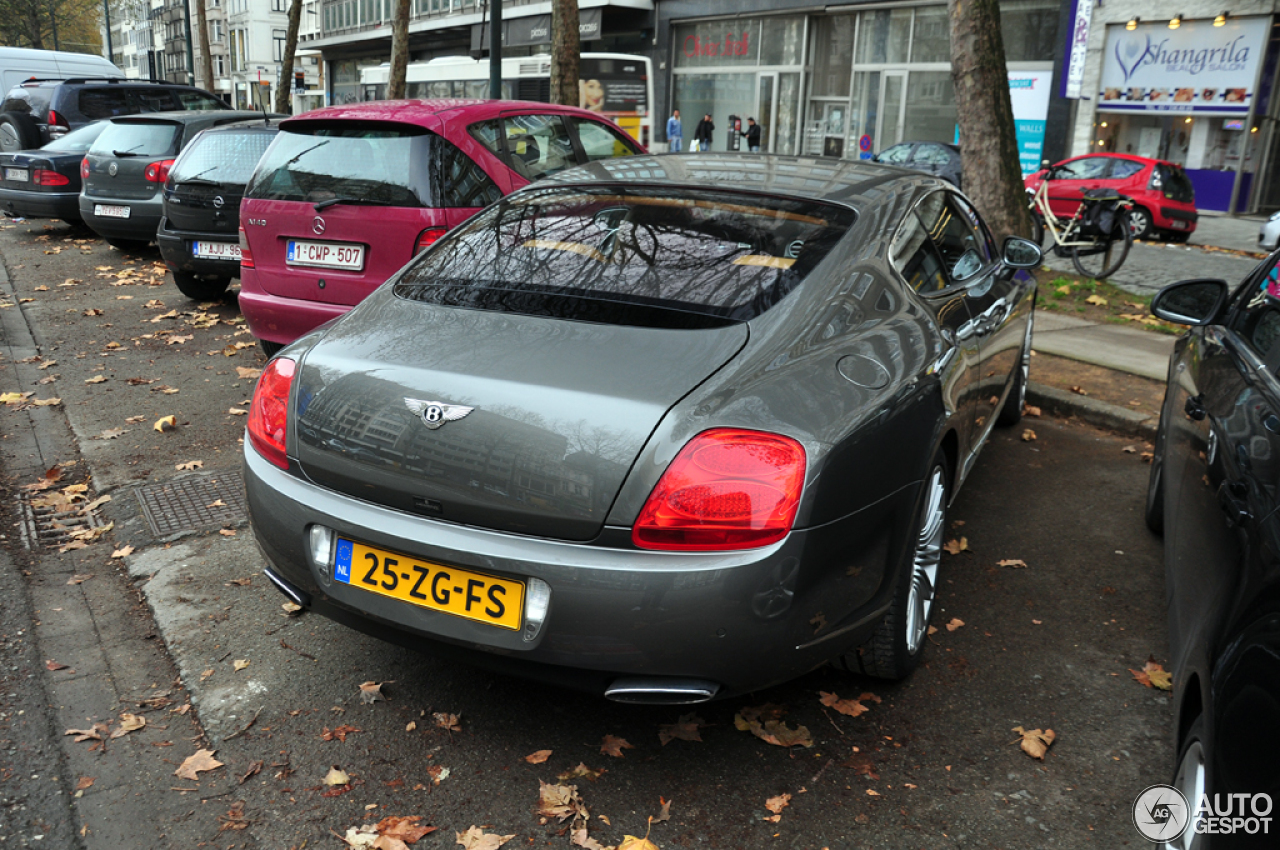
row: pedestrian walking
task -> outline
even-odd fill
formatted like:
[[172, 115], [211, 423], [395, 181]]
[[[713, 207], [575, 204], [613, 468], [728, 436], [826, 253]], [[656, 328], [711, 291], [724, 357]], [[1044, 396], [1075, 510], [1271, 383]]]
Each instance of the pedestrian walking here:
[[666, 132], [669, 148], [669, 152], [681, 152], [683, 144], [682, 124], [679, 110], [675, 109], [669, 118], [667, 123]]
[[754, 118], [748, 117], [748, 124], [749, 126], [746, 135], [749, 152], [759, 152], [761, 145], [761, 128], [756, 122]]
[[696, 125], [694, 137], [698, 144], [698, 151], [710, 151], [715, 126], [709, 113], [704, 115], [704, 118]]

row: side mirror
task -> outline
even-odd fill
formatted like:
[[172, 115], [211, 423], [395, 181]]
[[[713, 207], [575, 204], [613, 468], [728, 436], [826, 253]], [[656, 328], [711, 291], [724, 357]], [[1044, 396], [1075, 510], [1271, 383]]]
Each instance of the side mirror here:
[[1163, 288], [1153, 297], [1150, 308], [1153, 315], [1169, 322], [1192, 326], [1202, 326], [1212, 323], [1217, 317], [1228, 296], [1229, 288], [1226, 282], [1220, 279], [1190, 279], [1173, 283]]
[[1043, 262], [1043, 251], [1034, 241], [1011, 235], [1004, 240], [1002, 252], [1002, 262], [1008, 267], [1018, 269], [1035, 269]]

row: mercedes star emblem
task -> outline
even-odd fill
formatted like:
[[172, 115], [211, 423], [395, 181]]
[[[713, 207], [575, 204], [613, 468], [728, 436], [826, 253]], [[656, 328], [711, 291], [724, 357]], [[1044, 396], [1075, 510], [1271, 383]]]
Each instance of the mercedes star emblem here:
[[463, 418], [473, 411], [473, 407], [443, 403], [439, 401], [428, 401], [409, 398], [403, 398], [407, 408], [420, 417], [425, 426], [429, 429], [434, 430], [440, 428], [445, 422], [458, 420]]
[[317, 235], [322, 235], [325, 231], [326, 227], [324, 219], [318, 215], [314, 217], [312, 227], [313, 232]]

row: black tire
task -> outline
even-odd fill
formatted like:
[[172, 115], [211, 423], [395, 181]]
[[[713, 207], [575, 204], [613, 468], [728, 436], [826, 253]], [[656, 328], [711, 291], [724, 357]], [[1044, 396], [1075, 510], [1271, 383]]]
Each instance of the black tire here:
[[176, 271], [172, 272], [179, 291], [188, 298], [198, 301], [212, 301], [220, 298], [225, 294], [230, 282], [230, 278], [201, 278], [191, 274]]
[[1021, 421], [1026, 404], [1026, 393], [1029, 377], [1034, 318], [1034, 304], [1028, 315], [1023, 347], [1012, 385], [995, 423], [1001, 427], [1012, 427]]
[[1162, 419], [1155, 439], [1145, 503], [1144, 520], [1149, 530], [1158, 535], [1163, 536], [1164, 523], [1163, 466], [1166, 438], [1162, 412]]
[[131, 254], [137, 254], [142, 252], [151, 244], [145, 240], [139, 240], [112, 238], [106, 238], [106, 242], [111, 246], [124, 253]]
[[1119, 216], [1110, 234], [1096, 238], [1091, 246], [1072, 248], [1072, 262], [1079, 274], [1094, 279], [1104, 279], [1115, 273], [1123, 264], [1128, 255], [1133, 242], [1133, 236], [1126, 217]]
[[1191, 233], [1186, 231], [1169, 231], [1164, 234], [1166, 238], [1170, 243], [1179, 244], [1183, 244], [1188, 243]]
[[1205, 739], [1205, 723], [1203, 713], [1193, 721], [1180, 745], [1177, 764], [1172, 783], [1188, 801], [1190, 811], [1187, 820], [1187, 828], [1179, 841], [1159, 844], [1161, 850], [1196, 850], [1205, 846], [1206, 839], [1196, 833], [1194, 820], [1195, 812], [1202, 795], [1207, 792], [1207, 779], [1210, 762], [1207, 743]]
[[20, 112], [7, 112], [0, 115], [0, 152], [10, 153], [37, 148], [43, 144], [42, 135], [38, 124], [30, 115]]
[[263, 354], [269, 359], [277, 354], [284, 346], [281, 344], [261, 339], [258, 342]]
[[[902, 679], [912, 672], [921, 658], [926, 641], [928, 620], [935, 603], [942, 543], [946, 528], [946, 512], [950, 487], [949, 467], [945, 455], [939, 453], [931, 463], [913, 513], [910, 537], [906, 542], [896, 578], [896, 585], [890, 607], [865, 643], [849, 650], [831, 662], [833, 666], [846, 671], [889, 680]], [[932, 565], [932, 576], [928, 572], [928, 565]]]
[[1154, 225], [1151, 213], [1143, 207], [1135, 205], [1128, 213], [1129, 228], [1135, 240], [1151, 238], [1154, 232]]
[[1041, 216], [1033, 213], [1031, 217], [1031, 238], [1043, 251], [1045, 247], [1047, 234], [1047, 229]]

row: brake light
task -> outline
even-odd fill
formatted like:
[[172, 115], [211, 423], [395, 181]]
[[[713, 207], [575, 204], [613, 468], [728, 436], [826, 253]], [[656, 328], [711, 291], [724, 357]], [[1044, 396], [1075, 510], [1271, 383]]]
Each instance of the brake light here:
[[66, 118], [57, 113], [56, 111], [51, 109], [48, 114], [48, 125], [56, 125], [70, 130], [70, 125]]
[[253, 397], [247, 424], [247, 430], [252, 446], [267, 460], [279, 468], [287, 469], [286, 438], [289, 395], [296, 365], [292, 359], [279, 357], [269, 363], [258, 380]]
[[67, 185], [71, 182], [68, 177], [55, 171], [39, 168], [33, 169], [32, 182], [37, 185], [48, 186], [62, 186]]
[[88, 178], [90, 173], [90, 164], [87, 156], [81, 160], [80, 173], [82, 180]]
[[170, 159], [153, 162], [148, 164], [144, 173], [144, 177], [149, 182], [164, 184], [168, 178], [170, 169], [175, 160]]
[[681, 450], [653, 490], [637, 518], [631, 539], [640, 548], [689, 551], [746, 549], [768, 545], [784, 538], [792, 527], [804, 485], [806, 457], [803, 447], [792, 438], [769, 433], [735, 429], [715, 429], [699, 434]]
[[69, 121], [55, 111], [51, 109], [48, 115], [48, 129], [50, 140], [61, 139], [70, 129]]
[[414, 253], [416, 254], [429, 247], [446, 234], [446, 228], [440, 227], [432, 227], [424, 230], [419, 236], [416, 243]]
[[238, 235], [241, 252], [241, 258], [240, 262], [242, 267], [251, 269], [255, 268], [252, 252], [249, 246], [245, 229], [242, 223], [238, 228]]

